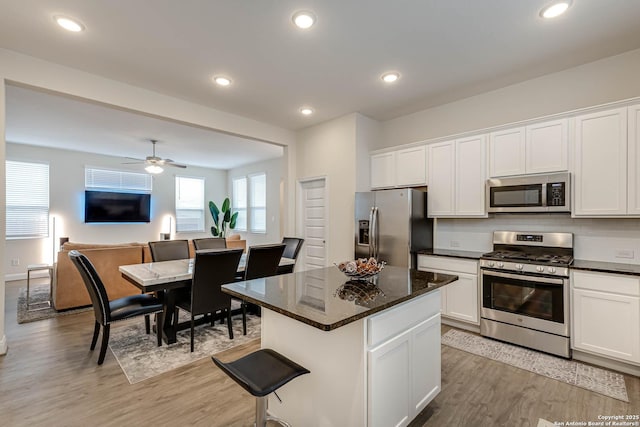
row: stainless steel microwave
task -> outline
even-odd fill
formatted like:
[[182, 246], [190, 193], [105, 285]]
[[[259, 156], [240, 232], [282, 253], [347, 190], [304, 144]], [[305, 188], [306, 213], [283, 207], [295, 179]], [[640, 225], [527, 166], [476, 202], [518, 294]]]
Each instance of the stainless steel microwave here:
[[570, 212], [571, 208], [570, 193], [570, 173], [560, 173], [509, 177], [490, 179], [486, 182], [486, 193], [487, 213], [524, 213], [547, 212]]

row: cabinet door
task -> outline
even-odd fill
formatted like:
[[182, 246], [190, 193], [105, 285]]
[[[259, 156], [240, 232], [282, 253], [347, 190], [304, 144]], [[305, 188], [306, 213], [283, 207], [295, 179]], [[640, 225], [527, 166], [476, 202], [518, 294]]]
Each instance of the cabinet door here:
[[455, 214], [454, 196], [455, 186], [455, 145], [454, 141], [445, 142], [429, 145], [429, 149], [428, 160], [429, 160], [428, 173], [429, 190], [427, 203], [428, 217], [451, 216]]
[[413, 413], [412, 418], [425, 408], [441, 390], [441, 350], [440, 345], [441, 339], [440, 316], [436, 315], [418, 325], [411, 330], [412, 366], [411, 374], [412, 382], [412, 389], [411, 400]]
[[640, 364], [640, 297], [622, 295], [579, 289], [573, 289], [573, 348]]
[[455, 212], [457, 216], [486, 216], [485, 196], [486, 174], [486, 148], [485, 135], [478, 136], [457, 140], [455, 149], [456, 159], [455, 188]]
[[498, 177], [524, 174], [526, 170], [525, 159], [525, 127], [516, 128], [490, 133], [489, 152], [490, 177]]
[[368, 363], [369, 369], [368, 380], [368, 426], [407, 426], [413, 417], [410, 395], [411, 389], [411, 330], [408, 330], [378, 347], [368, 352]]
[[568, 123], [567, 119], [563, 119], [531, 125], [526, 127], [526, 139], [525, 148], [526, 156], [526, 173], [538, 173], [564, 171], [568, 170], [568, 165], [567, 161], [568, 153]]
[[636, 105], [628, 108], [628, 186], [628, 213], [634, 215], [640, 215], [640, 171], [637, 169], [640, 168], [640, 105]]
[[463, 321], [473, 323], [479, 325], [478, 310], [479, 301], [478, 296], [478, 281], [476, 275], [471, 275], [451, 272], [450, 274], [456, 274], [460, 279], [446, 286], [447, 295], [444, 315]]
[[613, 216], [626, 214], [627, 210], [627, 108], [622, 108], [578, 116], [575, 120], [574, 172], [574, 216]]
[[419, 146], [396, 151], [396, 177], [395, 184], [398, 186], [423, 185], [427, 185], [427, 176], [426, 153], [425, 146]]
[[371, 156], [371, 188], [380, 188], [393, 187], [395, 184], [395, 152], [390, 152], [386, 153], [376, 154]]

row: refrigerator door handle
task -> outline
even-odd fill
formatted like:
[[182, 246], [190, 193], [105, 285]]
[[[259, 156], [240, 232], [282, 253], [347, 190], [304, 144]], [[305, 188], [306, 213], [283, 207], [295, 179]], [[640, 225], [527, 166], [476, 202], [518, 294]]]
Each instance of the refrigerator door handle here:
[[374, 243], [373, 251], [373, 255], [372, 256], [377, 259], [379, 254], [379, 241], [378, 212], [378, 208], [374, 206], [373, 211], [373, 225], [374, 223], [373, 235], [372, 239]]
[[374, 207], [371, 207], [369, 218], [369, 232], [368, 249], [369, 257], [373, 257], [374, 247], [374, 243], [373, 239], [374, 237], [373, 231], [374, 233]]

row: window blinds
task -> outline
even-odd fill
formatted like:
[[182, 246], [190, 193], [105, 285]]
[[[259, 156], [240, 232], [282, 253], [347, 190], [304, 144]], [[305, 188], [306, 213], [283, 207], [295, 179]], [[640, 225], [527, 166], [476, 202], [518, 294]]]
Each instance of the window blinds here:
[[49, 230], [49, 164], [12, 161], [6, 161], [6, 236], [13, 239], [47, 237]]
[[176, 232], [200, 232], [204, 231], [205, 218], [204, 203], [204, 178], [199, 178], [183, 177], [177, 176], [175, 181], [176, 183], [175, 200], [176, 216]]

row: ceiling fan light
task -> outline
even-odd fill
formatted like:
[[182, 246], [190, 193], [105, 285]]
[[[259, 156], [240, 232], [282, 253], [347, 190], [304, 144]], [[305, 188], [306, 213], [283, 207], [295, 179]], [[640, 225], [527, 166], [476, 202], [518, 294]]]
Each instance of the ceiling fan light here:
[[145, 167], [145, 171], [151, 174], [158, 174], [163, 172], [163, 168], [161, 166], [155, 165], [151, 164], [153, 165], [148, 165]]

